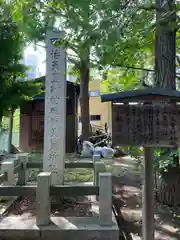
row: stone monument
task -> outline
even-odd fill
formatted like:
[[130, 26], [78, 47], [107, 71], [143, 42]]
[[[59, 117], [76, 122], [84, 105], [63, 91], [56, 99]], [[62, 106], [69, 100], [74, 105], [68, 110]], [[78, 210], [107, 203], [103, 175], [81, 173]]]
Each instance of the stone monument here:
[[43, 169], [46, 172], [52, 172], [52, 185], [59, 184], [63, 184], [63, 180], [65, 160], [65, 145], [66, 123], [66, 53], [62, 46], [57, 42], [64, 39], [65, 33], [63, 32], [57, 32], [47, 31], [47, 39], [46, 62], [46, 69], [45, 92], [45, 112], [44, 135], [44, 146]]

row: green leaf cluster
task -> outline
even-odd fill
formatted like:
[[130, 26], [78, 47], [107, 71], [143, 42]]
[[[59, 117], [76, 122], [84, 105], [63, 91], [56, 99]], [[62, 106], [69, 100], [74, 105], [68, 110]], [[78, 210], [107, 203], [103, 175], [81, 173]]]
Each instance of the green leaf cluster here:
[[171, 164], [171, 166], [175, 164], [174, 160], [175, 158], [175, 157], [179, 156], [179, 150], [175, 149], [171, 149], [171, 151], [169, 151], [169, 148], [155, 148], [153, 154], [154, 152], [154, 166], [157, 171], [161, 173], [168, 170], [168, 168]]
[[0, 21], [0, 123], [2, 122], [2, 118], [8, 114], [10, 108], [16, 109], [22, 102], [29, 99], [35, 94], [39, 93], [40, 89], [40, 85], [29, 82], [24, 81], [26, 74], [27, 67], [20, 62], [23, 57], [23, 53], [25, 45], [24, 36], [19, 30], [18, 26], [14, 22], [11, 16], [9, 7], [6, 5], [2, 5], [0, 13], [0, 18], [6, 19], [6, 21]]

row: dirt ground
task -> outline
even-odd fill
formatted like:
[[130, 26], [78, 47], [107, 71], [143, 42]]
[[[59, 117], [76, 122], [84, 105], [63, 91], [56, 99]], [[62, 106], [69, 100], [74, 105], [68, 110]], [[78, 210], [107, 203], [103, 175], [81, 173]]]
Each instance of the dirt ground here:
[[[126, 157], [115, 161], [115, 166], [116, 164], [121, 171], [118, 177], [113, 177], [113, 184], [114, 192], [116, 196], [115, 201], [122, 215], [123, 219], [120, 219], [121, 224], [124, 229], [126, 233], [132, 233], [136, 240], [136, 236], [141, 236], [142, 216], [141, 191], [141, 186], [143, 169], [138, 168], [134, 161], [131, 159]], [[156, 202], [155, 205], [155, 222], [156, 232], [155, 234], [156, 240], [180, 240], [180, 208], [170, 208], [162, 205]], [[141, 237], [137, 237], [137, 239], [141, 239]]]
[[[141, 186], [143, 175], [143, 168], [138, 165], [136, 161], [127, 156], [123, 158], [118, 159], [114, 159], [107, 167], [107, 171], [113, 171], [113, 190], [115, 195], [114, 202], [120, 215], [119, 219], [119, 224], [129, 238], [126, 239], [132, 239], [131, 235], [137, 240], [141, 239], [142, 214], [141, 193]], [[170, 208], [162, 205], [156, 202], [155, 205], [155, 219], [156, 231], [155, 235], [157, 240], [180, 240], [180, 208]], [[52, 215], [59, 216], [91, 216], [91, 205], [89, 202], [83, 203], [86, 200], [82, 199], [71, 199], [70, 201], [66, 199], [52, 206]], [[21, 199], [21, 201], [19, 202], [9, 210], [7, 214], [22, 214], [28, 210], [31, 214], [35, 214], [35, 199], [30, 199], [30, 201], [26, 199]], [[73, 171], [66, 173], [68, 181], [79, 181], [84, 180], [84, 175], [84, 171], [77, 173], [77, 169]], [[92, 170], [89, 172], [85, 172], [88, 180], [92, 180]]]
[[[92, 215], [91, 206], [91, 202], [87, 200], [88, 199], [84, 197], [72, 198], [66, 198], [62, 199], [55, 197], [54, 196], [51, 200], [51, 216], [61, 216], [68, 217], [72, 216], [81, 217], [87, 216], [85, 217], [91, 217]], [[36, 214], [36, 198], [37, 197], [34, 196], [30, 197], [23, 197], [14, 202], [8, 210], [9, 211], [5, 212], [4, 216], [10, 216], [28, 214], [29, 217], [37, 215]]]

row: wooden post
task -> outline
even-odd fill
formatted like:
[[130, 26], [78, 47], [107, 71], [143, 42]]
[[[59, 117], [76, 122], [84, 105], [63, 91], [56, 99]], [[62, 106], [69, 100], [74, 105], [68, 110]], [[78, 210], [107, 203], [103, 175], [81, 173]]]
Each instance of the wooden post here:
[[154, 240], [154, 187], [153, 168], [153, 159], [152, 148], [150, 147], [145, 147], [144, 150], [144, 180], [142, 196], [143, 214], [142, 233], [143, 231], [143, 240]]

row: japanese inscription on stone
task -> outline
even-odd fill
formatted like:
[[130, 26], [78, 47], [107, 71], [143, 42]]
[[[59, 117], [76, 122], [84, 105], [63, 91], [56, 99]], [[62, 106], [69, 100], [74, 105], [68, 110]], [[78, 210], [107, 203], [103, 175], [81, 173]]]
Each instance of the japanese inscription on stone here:
[[56, 43], [64, 38], [64, 32], [47, 32], [47, 46], [46, 65], [45, 100], [45, 113], [44, 148], [44, 156], [43, 165], [44, 171], [52, 171], [52, 184], [63, 184], [64, 163], [65, 149], [66, 113], [66, 53], [62, 47]]
[[155, 104], [153, 105], [113, 105], [113, 113], [112, 136], [113, 144], [128, 145], [133, 145], [158, 146], [176, 146], [180, 144], [180, 105]]

